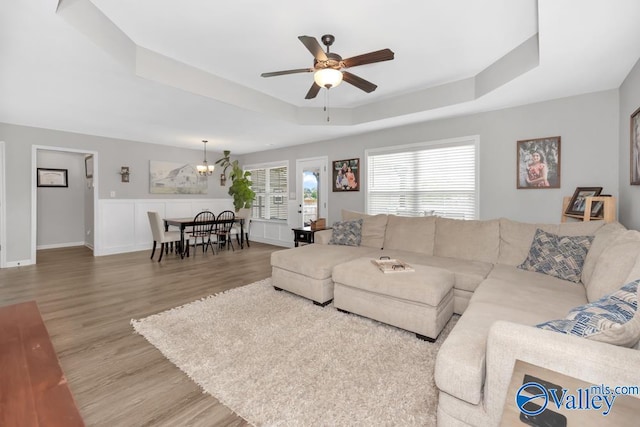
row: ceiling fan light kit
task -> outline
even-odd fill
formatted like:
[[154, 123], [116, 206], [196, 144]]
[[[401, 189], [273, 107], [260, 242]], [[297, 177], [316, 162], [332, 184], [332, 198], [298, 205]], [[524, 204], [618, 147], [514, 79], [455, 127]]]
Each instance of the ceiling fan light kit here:
[[326, 34], [321, 37], [322, 42], [326, 47], [326, 53], [316, 38], [309, 36], [298, 36], [299, 39], [311, 53], [314, 57], [313, 68], [294, 69], [274, 72], [262, 73], [261, 77], [270, 77], [297, 73], [314, 72], [314, 82], [304, 98], [311, 99], [315, 98], [322, 87], [329, 89], [338, 86], [343, 80], [352, 85], [368, 93], [373, 92], [378, 86], [362, 78], [342, 69], [394, 59], [394, 52], [389, 49], [384, 49], [344, 59], [340, 55], [330, 52], [330, 47], [336, 39], [333, 35]]
[[343, 75], [341, 71], [335, 69], [329, 68], [325, 68], [319, 70], [314, 73], [314, 81], [318, 86], [327, 88], [328, 89], [337, 87], [341, 83], [343, 79]]

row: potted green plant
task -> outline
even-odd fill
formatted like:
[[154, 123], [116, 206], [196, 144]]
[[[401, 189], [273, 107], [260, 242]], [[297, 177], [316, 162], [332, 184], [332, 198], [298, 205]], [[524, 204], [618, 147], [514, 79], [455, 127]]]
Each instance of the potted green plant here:
[[251, 176], [251, 172], [242, 170], [237, 160], [231, 161], [230, 156], [230, 151], [226, 150], [223, 153], [224, 157], [223, 157], [214, 163], [224, 168], [223, 173], [226, 178], [227, 168], [232, 167], [229, 176], [232, 182], [227, 193], [234, 198], [233, 200], [235, 211], [238, 212], [243, 208], [250, 209], [255, 197], [255, 193], [251, 188], [252, 181], [248, 178]]

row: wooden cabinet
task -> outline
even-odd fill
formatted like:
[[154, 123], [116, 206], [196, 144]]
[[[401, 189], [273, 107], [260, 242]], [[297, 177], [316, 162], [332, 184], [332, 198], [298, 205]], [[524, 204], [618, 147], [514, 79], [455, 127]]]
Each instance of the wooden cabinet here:
[[[608, 223], [616, 221], [616, 197], [611, 197], [598, 196], [596, 197], [586, 197], [584, 215], [565, 214], [566, 210], [571, 199], [571, 197], [564, 197], [563, 201], [561, 217], [561, 222], [566, 222], [568, 218], [573, 218], [584, 221], [603, 220]], [[590, 214], [598, 202], [603, 204], [601, 211], [598, 216], [595, 217]]]

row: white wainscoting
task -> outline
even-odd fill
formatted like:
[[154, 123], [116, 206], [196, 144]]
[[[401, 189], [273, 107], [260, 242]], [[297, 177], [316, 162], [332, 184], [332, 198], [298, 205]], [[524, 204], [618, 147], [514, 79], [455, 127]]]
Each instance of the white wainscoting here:
[[[94, 255], [99, 256], [145, 250], [150, 250], [153, 242], [147, 212], [156, 211], [164, 218], [178, 218], [193, 217], [202, 210], [209, 210], [217, 214], [224, 210], [233, 210], [232, 199], [99, 199], [98, 204], [98, 217], [97, 232], [99, 236], [95, 243]], [[287, 223], [253, 220], [250, 232], [250, 240], [281, 246], [293, 246], [291, 228]]]
[[285, 222], [262, 220], [253, 219], [251, 224], [250, 233], [250, 240], [278, 246], [293, 247], [293, 233], [290, 225]]
[[228, 199], [100, 199], [98, 203], [98, 223], [97, 228], [100, 239], [95, 245], [94, 252], [96, 256], [145, 250], [152, 247], [153, 240], [147, 214], [148, 211], [156, 211], [164, 218], [173, 218], [192, 217], [200, 211], [207, 209], [217, 214], [222, 211], [228, 209], [233, 210], [232, 200]]

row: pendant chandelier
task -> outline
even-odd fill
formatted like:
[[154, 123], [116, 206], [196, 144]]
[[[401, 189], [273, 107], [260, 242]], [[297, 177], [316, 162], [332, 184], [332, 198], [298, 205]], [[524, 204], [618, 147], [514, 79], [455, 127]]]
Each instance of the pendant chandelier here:
[[206, 145], [208, 141], [207, 140], [203, 140], [204, 148], [204, 159], [202, 164], [196, 166], [197, 172], [198, 170], [199, 175], [204, 176], [210, 176], [212, 175], [215, 168], [214, 165], [208, 165], [208, 163], [206, 157]]

